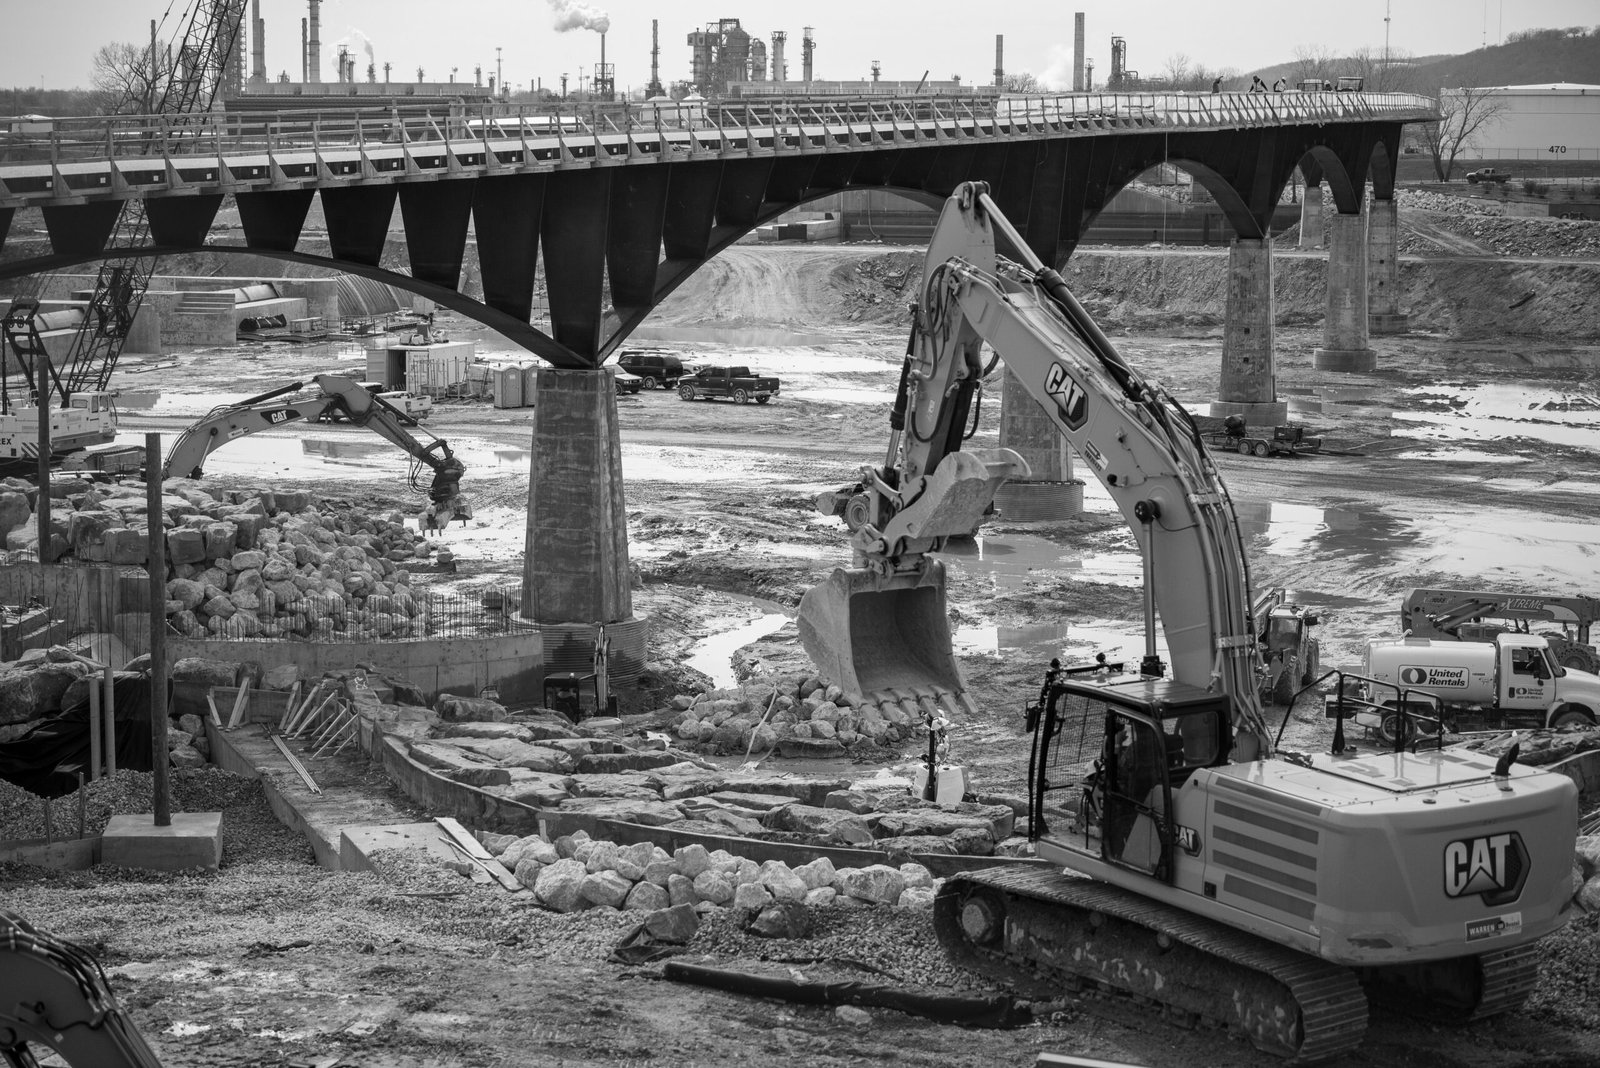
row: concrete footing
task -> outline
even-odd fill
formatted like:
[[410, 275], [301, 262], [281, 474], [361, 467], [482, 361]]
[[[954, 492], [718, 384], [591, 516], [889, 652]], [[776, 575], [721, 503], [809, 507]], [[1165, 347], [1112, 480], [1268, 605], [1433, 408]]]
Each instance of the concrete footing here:
[[1005, 482], [996, 493], [994, 500], [995, 508], [1006, 522], [1047, 522], [1067, 519], [1081, 513], [1083, 509], [1084, 481], [1077, 479], [1056, 481], [1020, 480]]
[[101, 860], [103, 864], [149, 870], [218, 869], [222, 854], [222, 813], [172, 813], [170, 826], [156, 827], [153, 814], [113, 815], [101, 837]]
[[1275, 303], [1272, 264], [1273, 241], [1269, 236], [1260, 239], [1236, 238], [1230, 246], [1222, 354], [1218, 393], [1223, 403], [1257, 406], [1276, 404], [1274, 347], [1275, 341]]
[[1321, 182], [1308, 184], [1303, 193], [1298, 244], [1299, 249], [1321, 248], [1324, 238], [1323, 192]]
[[1405, 313], [1394, 312], [1390, 313], [1369, 313], [1369, 334], [1381, 336], [1403, 334], [1409, 331], [1409, 316]]
[[1269, 428], [1287, 422], [1288, 404], [1285, 400], [1262, 403], [1219, 401], [1210, 402], [1210, 413], [1213, 417], [1220, 418], [1236, 415], [1243, 417], [1249, 428]]
[[1366, 372], [1375, 370], [1377, 365], [1376, 353], [1370, 348], [1343, 350], [1318, 347], [1313, 351], [1312, 369], [1340, 372]]

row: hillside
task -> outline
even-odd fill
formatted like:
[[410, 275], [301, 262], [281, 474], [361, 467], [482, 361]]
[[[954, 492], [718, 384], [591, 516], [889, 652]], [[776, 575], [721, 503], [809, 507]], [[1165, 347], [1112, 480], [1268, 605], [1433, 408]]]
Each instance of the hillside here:
[[[1391, 88], [1432, 94], [1442, 87], [1519, 85], [1552, 82], [1600, 84], [1600, 26], [1573, 34], [1564, 29], [1530, 30], [1520, 39], [1458, 55], [1410, 57], [1405, 67], [1396, 65]], [[1254, 72], [1270, 85], [1281, 76], [1292, 84], [1301, 79], [1365, 73], [1371, 78], [1378, 67], [1375, 56], [1347, 56], [1310, 61], [1298, 59], [1266, 67]], [[1380, 83], [1369, 82], [1368, 88], [1384, 88]], [[1248, 85], [1249, 73], [1238, 83]]]

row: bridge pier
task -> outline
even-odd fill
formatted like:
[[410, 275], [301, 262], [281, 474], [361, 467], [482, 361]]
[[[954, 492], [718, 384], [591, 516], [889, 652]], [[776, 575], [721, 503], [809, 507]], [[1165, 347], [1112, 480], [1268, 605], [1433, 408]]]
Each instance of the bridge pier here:
[[1303, 192], [1298, 240], [1298, 248], [1303, 249], [1320, 248], [1324, 241], [1324, 232], [1323, 193], [1321, 181], [1314, 183], [1308, 183]]
[[1008, 521], [1051, 521], [1068, 518], [1083, 512], [1084, 481], [1073, 477], [1071, 455], [1067, 441], [1047, 412], [1026, 390], [1008, 366], [1003, 366], [999, 446], [1016, 450], [1030, 465], [1030, 478], [1007, 480], [996, 493], [995, 506]]
[[1286, 420], [1288, 404], [1276, 398], [1274, 355], [1275, 304], [1272, 265], [1273, 239], [1269, 236], [1261, 238], [1237, 238], [1230, 244], [1222, 359], [1218, 399], [1210, 405], [1212, 416], [1240, 415], [1252, 426], [1274, 426]]
[[1368, 345], [1367, 214], [1359, 211], [1352, 213], [1336, 213], [1328, 219], [1327, 300], [1323, 346], [1313, 350], [1313, 369], [1348, 372], [1364, 372], [1376, 369], [1376, 355]]
[[1408, 328], [1408, 317], [1398, 309], [1399, 290], [1397, 241], [1398, 233], [1398, 214], [1395, 199], [1373, 199], [1368, 204], [1368, 235], [1369, 331], [1375, 335], [1404, 334]]
[[644, 669], [644, 621], [633, 615], [620, 443], [613, 371], [609, 368], [574, 370], [541, 367], [536, 377], [522, 590], [522, 615], [538, 624], [544, 637], [544, 671], [590, 671], [599, 627], [603, 624], [610, 643], [609, 671], [612, 683], [631, 681]]

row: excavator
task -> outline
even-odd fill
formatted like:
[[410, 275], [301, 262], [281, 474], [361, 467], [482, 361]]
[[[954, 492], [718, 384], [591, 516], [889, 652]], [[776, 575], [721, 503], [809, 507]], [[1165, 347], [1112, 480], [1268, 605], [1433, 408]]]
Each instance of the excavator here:
[[219, 406], [184, 431], [170, 449], [163, 468], [163, 477], [201, 478], [206, 457], [232, 440], [299, 420], [315, 421], [335, 414], [373, 431], [405, 451], [413, 459], [409, 479], [412, 489], [420, 489], [421, 468], [426, 467], [434, 473], [428, 491], [431, 502], [419, 518], [423, 530], [444, 529], [452, 519], [467, 520], [473, 515], [470, 505], [458, 492], [464, 467], [444, 439], [435, 437], [425, 445], [404, 428], [415, 419], [348, 376], [324, 374], [312, 378], [320, 392], [303, 396], [304, 383], [296, 382], [232, 404]]
[[[1177, 1021], [1226, 1025], [1262, 1049], [1300, 1064], [1336, 1059], [1361, 1044], [1372, 1001], [1439, 1020], [1470, 1021], [1518, 1006], [1536, 982], [1537, 942], [1569, 919], [1578, 794], [1567, 777], [1463, 750], [1357, 752], [1336, 729], [1330, 754], [1279, 751], [1259, 699], [1263, 666], [1245, 553], [1232, 503], [1192, 416], [1125, 362], [1054, 271], [1039, 261], [978, 182], [964, 184], [948, 199], [929, 246], [883, 467], [862, 468], [857, 483], [819, 497], [818, 507], [846, 519], [854, 561], [805, 594], [797, 623], [808, 654], [846, 690], [911, 712], [974, 707], [952, 653], [939, 551], [945, 538], [969, 532], [997, 483], [1021, 464], [1015, 455], [963, 451], [987, 343], [1092, 469], [1137, 535], [1144, 562], [1145, 653], [1136, 673], [1050, 664], [1032, 720], [1028, 833], [1044, 866], [999, 866], [947, 878], [935, 899], [934, 928], [947, 953], [960, 964], [1045, 1000], [1088, 985], [1163, 1006]], [[1157, 618], [1165, 632], [1170, 674], [1154, 639]], [[1019, 260], [998, 255], [1000, 236]]]

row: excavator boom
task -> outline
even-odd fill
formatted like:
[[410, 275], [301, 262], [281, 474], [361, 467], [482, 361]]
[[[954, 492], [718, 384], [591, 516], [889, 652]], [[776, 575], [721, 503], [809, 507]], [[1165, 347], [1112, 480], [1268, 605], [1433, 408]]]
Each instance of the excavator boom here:
[[335, 412], [380, 435], [407, 453], [416, 465], [430, 468], [434, 476], [428, 490], [431, 503], [422, 520], [425, 529], [445, 527], [452, 518], [471, 518], [471, 507], [459, 494], [459, 483], [465, 468], [444, 439], [435, 437], [425, 444], [405, 428], [409, 416], [350, 377], [324, 374], [313, 377], [320, 392], [302, 397], [303, 383], [296, 383], [215, 409], [183, 432], [171, 448], [163, 468], [163, 477], [200, 478], [206, 456], [235, 439], [298, 421], [315, 421]]
[[[1028, 472], [1015, 453], [981, 454], [960, 450], [969, 396], [982, 374], [982, 345], [989, 344], [1098, 477], [1141, 540], [1152, 597], [1165, 630], [1174, 678], [1229, 695], [1237, 706], [1236, 728], [1264, 752], [1272, 746], [1254, 686], [1259, 655], [1254, 638], [1247, 568], [1231, 502], [1192, 420], [1173, 399], [1128, 366], [1053, 271], [1036, 261], [981, 187], [969, 183], [948, 200], [930, 245], [897, 411], [904, 410], [905, 433], [893, 436], [889, 463], [828, 500], [857, 518], [851, 540], [857, 563], [807, 593], [800, 606], [799, 634], [816, 663], [869, 699], [967, 701], [948, 637], [942, 571], [930, 556], [952, 535], [970, 533], [1005, 477]], [[997, 230], [1030, 264], [1002, 261], [996, 250]]]

